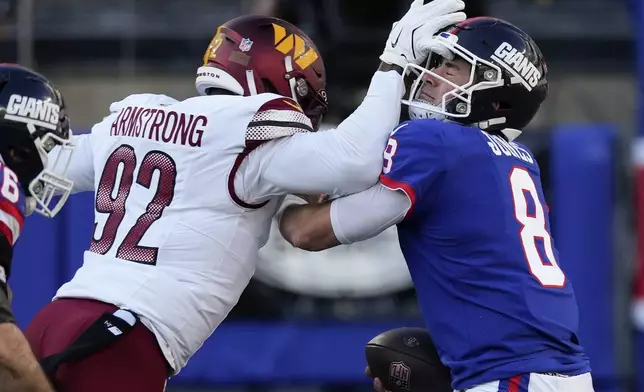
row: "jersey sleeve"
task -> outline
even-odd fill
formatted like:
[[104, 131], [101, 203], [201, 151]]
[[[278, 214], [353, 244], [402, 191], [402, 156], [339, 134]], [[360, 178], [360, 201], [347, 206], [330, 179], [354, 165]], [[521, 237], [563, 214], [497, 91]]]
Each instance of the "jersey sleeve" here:
[[367, 95], [359, 108], [335, 129], [310, 133], [298, 133], [286, 138], [271, 141], [257, 149], [255, 156], [249, 156], [250, 164], [258, 166], [259, 178], [253, 183], [255, 188], [254, 193], [259, 197], [270, 195], [294, 193], [346, 195], [367, 189], [376, 183], [381, 169], [381, 154], [389, 133], [399, 118], [402, 87], [401, 76], [394, 72], [377, 72], [374, 76]]
[[[405, 216], [410, 207], [410, 201], [402, 193], [390, 190], [381, 184], [377, 184], [364, 191], [333, 200], [330, 207], [330, 215], [331, 223], [336, 239], [343, 244], [353, 243], [374, 237], [390, 227], [400, 222]], [[373, 211], [379, 211], [375, 215]]]
[[4, 165], [0, 165], [0, 232], [7, 240], [12, 247], [15, 244], [21, 233], [23, 227], [26, 204], [26, 200], [24, 192], [18, 181], [17, 175], [10, 169]]
[[435, 121], [419, 120], [421, 121], [410, 121], [400, 124], [392, 133], [383, 154], [383, 166], [380, 181], [387, 188], [404, 192], [411, 202], [411, 206], [407, 213], [407, 217], [413, 212], [418, 200], [424, 197], [432, 185], [445, 169], [446, 163], [445, 148], [439, 122]]
[[265, 102], [256, 112], [251, 119], [247, 127], [246, 134], [247, 143], [258, 142], [263, 142], [270, 140], [293, 135], [297, 133], [313, 132], [313, 127], [310, 119], [306, 116], [298, 103], [292, 99], [279, 96]]
[[[92, 156], [91, 139], [91, 134], [72, 135], [72, 137], [75, 147], [68, 164], [66, 176], [69, 180], [73, 181], [72, 193], [94, 190], [94, 169]], [[59, 169], [56, 165], [59, 161], [59, 154], [69, 154], [69, 152], [57, 146], [48, 155], [48, 169], [52, 170]], [[64, 157], [63, 161], [68, 158]]]
[[94, 168], [93, 159], [92, 138], [92, 134], [84, 134], [80, 135], [75, 135], [74, 140], [76, 148], [70, 162], [67, 174], [68, 174], [68, 178], [74, 182], [72, 193], [75, 193], [94, 190]]

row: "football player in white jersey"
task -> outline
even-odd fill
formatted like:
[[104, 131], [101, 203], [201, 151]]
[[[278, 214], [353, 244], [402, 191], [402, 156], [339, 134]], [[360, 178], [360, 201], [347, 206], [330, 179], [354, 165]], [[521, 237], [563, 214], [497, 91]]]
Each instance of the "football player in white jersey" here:
[[[7, 281], [10, 277], [14, 246], [22, 231], [25, 216], [35, 212], [51, 219], [64, 205], [73, 185], [65, 176], [64, 170], [74, 149], [70, 139], [69, 123], [61, 94], [51, 82], [41, 75], [21, 66], [9, 64], [0, 64], [0, 390], [7, 392], [46, 392], [53, 391], [22, 332], [16, 325], [10, 305], [11, 293]], [[56, 144], [64, 147], [65, 153], [57, 155], [61, 160], [51, 164], [57, 171], [47, 170], [47, 154]], [[59, 200], [52, 199], [54, 192], [62, 194]]]
[[248, 15], [225, 23], [216, 32], [197, 74], [196, 86], [200, 96], [180, 101], [161, 95], [137, 94], [111, 105], [110, 114], [87, 134], [76, 137], [77, 151], [68, 173], [75, 182], [73, 192], [96, 191], [95, 228], [84, 262], [71, 281], [59, 288], [54, 300], [35, 317], [26, 335], [60, 392], [93, 391], [162, 392], [167, 377], [179, 372], [235, 305], [255, 271], [258, 252], [268, 239], [271, 222], [288, 194], [351, 194], [368, 188], [377, 182], [382, 162], [381, 154], [391, 129], [397, 122], [404, 88], [400, 75], [408, 62], [420, 62], [430, 49], [422, 43], [442, 28], [465, 19], [462, 0], [436, 0], [428, 4], [415, 0], [409, 12], [394, 26], [363, 104], [335, 130], [315, 133], [326, 110], [325, 69], [316, 46], [300, 29], [280, 19]]

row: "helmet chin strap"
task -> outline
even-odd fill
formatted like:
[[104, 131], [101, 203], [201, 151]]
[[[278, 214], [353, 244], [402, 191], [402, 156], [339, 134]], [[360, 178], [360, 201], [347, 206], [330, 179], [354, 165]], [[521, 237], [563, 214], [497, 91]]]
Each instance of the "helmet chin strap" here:
[[37, 204], [35, 198], [31, 196], [27, 196], [25, 199], [26, 202], [25, 207], [25, 216], [29, 216], [36, 210]]
[[[408, 112], [411, 120], [424, 119], [431, 119], [444, 122], [452, 122], [456, 123], [456, 121], [452, 120], [447, 116], [443, 114], [434, 112], [430, 110], [421, 108], [414, 106], [408, 106]], [[480, 129], [485, 130], [493, 126], [506, 123], [506, 117], [500, 117], [487, 120], [476, 123], [469, 124], [469, 126], [477, 127]], [[500, 131], [509, 141], [512, 141], [518, 137], [523, 131], [511, 128], [505, 128]], [[437, 108], [441, 108], [436, 105], [430, 105]]]
[[257, 90], [255, 82], [254, 73], [252, 70], [247, 70], [246, 73], [247, 84], [249, 89], [249, 94], [252, 96], [257, 95]]
[[290, 74], [294, 69], [292, 63], [292, 57], [290, 56], [286, 56], [285, 59], [285, 63], [286, 77], [288, 80], [291, 93], [291, 98], [295, 101], [299, 103], [299, 100], [297, 99], [296, 90], [296, 78], [292, 77]]
[[[448, 117], [446, 115], [429, 110], [410, 105], [408, 108], [408, 113], [411, 119], [415, 120], [418, 119], [431, 119], [439, 121], [448, 121]], [[440, 106], [431, 105], [437, 108]]]

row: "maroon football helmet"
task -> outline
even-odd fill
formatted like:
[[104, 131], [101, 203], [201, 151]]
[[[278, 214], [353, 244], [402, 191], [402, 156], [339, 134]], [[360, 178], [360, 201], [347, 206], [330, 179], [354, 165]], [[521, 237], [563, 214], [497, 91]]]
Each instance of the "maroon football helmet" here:
[[298, 102], [317, 130], [321, 120], [327, 109], [326, 74], [323, 61], [314, 43], [301, 29], [279, 18], [252, 15], [235, 18], [219, 27], [204, 56], [204, 65], [198, 69], [196, 84], [197, 89], [201, 95], [207, 95], [210, 89], [221, 89], [246, 96], [269, 92], [292, 98]]

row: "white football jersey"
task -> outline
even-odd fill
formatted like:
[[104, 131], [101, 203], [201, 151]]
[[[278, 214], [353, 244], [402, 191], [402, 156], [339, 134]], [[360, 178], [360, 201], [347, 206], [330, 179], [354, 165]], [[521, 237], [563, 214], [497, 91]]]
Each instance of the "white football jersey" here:
[[191, 98], [181, 102], [163, 95], [137, 94], [111, 105], [111, 114], [93, 127], [90, 134], [75, 137], [76, 148], [66, 176], [74, 182], [74, 192], [96, 191], [95, 230], [82, 266], [71, 280], [58, 290], [56, 298], [70, 297], [94, 299], [134, 311], [156, 336], [164, 355], [176, 373], [181, 369], [235, 305], [255, 271], [259, 250], [268, 240], [272, 219], [286, 193], [348, 194], [364, 190], [376, 183], [382, 166], [382, 151], [399, 115], [402, 83], [398, 74], [378, 72], [362, 105], [334, 131], [311, 133], [311, 123], [294, 100], [273, 94], [263, 94], [247, 97], [226, 95]]
[[[165, 96], [155, 95], [135, 95], [112, 105], [112, 114], [93, 127], [91, 134], [77, 137], [79, 154], [72, 162], [69, 175], [75, 182], [75, 191], [96, 189], [95, 228], [89, 251], [85, 252], [83, 265], [71, 281], [61, 287], [55, 296], [92, 298], [134, 311], [155, 334], [172, 367], [178, 371], [232, 309], [254, 272], [258, 249], [267, 241], [271, 222], [280, 198], [268, 198], [262, 203], [252, 205], [240, 200], [234, 191], [232, 181], [244, 155], [267, 139], [310, 130], [311, 123], [294, 101], [271, 94], [264, 94], [252, 97], [226, 96], [197, 97], [180, 102]], [[287, 126], [281, 127], [279, 122], [289, 121]]]

